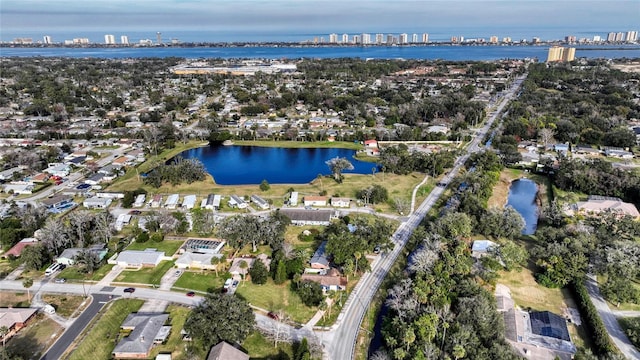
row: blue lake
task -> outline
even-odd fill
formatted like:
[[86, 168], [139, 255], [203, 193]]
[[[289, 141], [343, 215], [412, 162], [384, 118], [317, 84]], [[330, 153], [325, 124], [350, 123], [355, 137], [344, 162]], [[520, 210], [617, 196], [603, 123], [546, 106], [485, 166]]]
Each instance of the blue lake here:
[[202, 162], [217, 184], [230, 185], [259, 184], [265, 179], [271, 184], [298, 184], [309, 183], [320, 174], [327, 175], [332, 174], [325, 162], [331, 158], [340, 157], [346, 158], [354, 165], [354, 170], [342, 173], [370, 174], [377, 164], [359, 161], [354, 158], [355, 150], [332, 148], [288, 148], [245, 146], [209, 146], [184, 151], [179, 155], [186, 159], [197, 159]]
[[509, 192], [507, 206], [512, 206], [525, 219], [525, 227], [521, 233], [525, 235], [530, 235], [535, 233], [537, 227], [538, 217], [538, 207], [536, 203], [537, 186], [534, 181], [527, 179], [520, 179], [512, 182]]

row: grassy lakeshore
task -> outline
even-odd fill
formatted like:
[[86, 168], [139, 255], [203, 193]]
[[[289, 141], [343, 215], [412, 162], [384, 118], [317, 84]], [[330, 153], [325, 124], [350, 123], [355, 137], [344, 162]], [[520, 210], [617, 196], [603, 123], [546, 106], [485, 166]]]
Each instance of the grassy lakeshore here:
[[289, 148], [339, 148], [357, 150], [361, 150], [364, 148], [362, 144], [353, 142], [327, 141], [317, 141], [313, 142], [303, 141], [280, 141], [258, 140], [233, 140], [233, 145], [250, 146], [272, 147]]

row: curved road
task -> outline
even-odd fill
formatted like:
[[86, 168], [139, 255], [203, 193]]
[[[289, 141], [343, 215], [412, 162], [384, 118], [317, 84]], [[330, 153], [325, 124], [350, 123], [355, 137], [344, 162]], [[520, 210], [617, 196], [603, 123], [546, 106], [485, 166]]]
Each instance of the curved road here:
[[[423, 202], [414, 213], [409, 216], [406, 222], [402, 223], [394, 234], [396, 246], [391, 252], [380, 257], [372, 266], [371, 272], [365, 273], [350, 295], [339, 317], [333, 330], [321, 336], [328, 358], [338, 360], [349, 358], [355, 358], [356, 343], [361, 323], [368, 307], [382, 281], [408, 241], [411, 234], [418, 226], [427, 213], [437, 201], [444, 191], [446, 187], [436, 187]], [[448, 184], [457, 174], [464, 163], [472, 153], [479, 152], [482, 148], [480, 144], [492, 125], [509, 101], [515, 96], [527, 74], [525, 73], [516, 79], [509, 90], [504, 96], [496, 110], [491, 113], [484, 126], [477, 132], [475, 137], [469, 144], [464, 155], [460, 156], [456, 161], [454, 167], [441, 181]]]

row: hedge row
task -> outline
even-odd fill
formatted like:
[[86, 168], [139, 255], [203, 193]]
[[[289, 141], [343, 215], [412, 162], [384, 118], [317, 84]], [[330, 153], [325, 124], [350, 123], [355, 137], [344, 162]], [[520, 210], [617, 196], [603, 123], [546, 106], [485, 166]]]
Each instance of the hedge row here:
[[582, 318], [582, 322], [586, 324], [587, 331], [592, 336], [594, 351], [599, 355], [604, 355], [616, 352], [616, 347], [611, 341], [605, 326], [600, 317], [596, 308], [591, 301], [586, 287], [582, 281], [575, 281], [571, 283], [570, 287], [574, 294]]

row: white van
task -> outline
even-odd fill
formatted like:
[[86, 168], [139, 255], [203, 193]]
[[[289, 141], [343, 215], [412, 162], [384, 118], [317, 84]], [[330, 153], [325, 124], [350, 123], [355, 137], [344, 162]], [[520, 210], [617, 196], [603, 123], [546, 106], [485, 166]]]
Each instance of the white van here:
[[47, 268], [45, 272], [45, 275], [48, 276], [54, 273], [62, 268], [62, 264], [56, 263], [54, 263]]
[[233, 283], [233, 279], [230, 278], [226, 280], [224, 284], [224, 289], [229, 289], [232, 285]]

